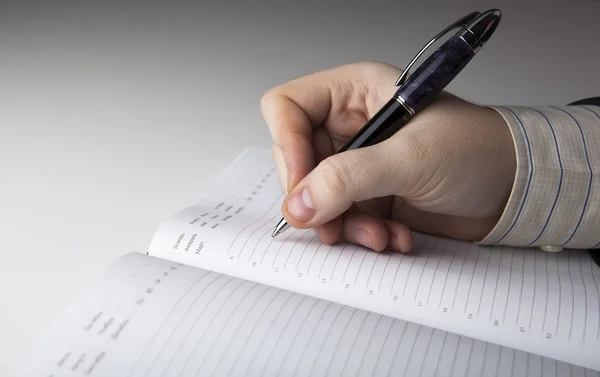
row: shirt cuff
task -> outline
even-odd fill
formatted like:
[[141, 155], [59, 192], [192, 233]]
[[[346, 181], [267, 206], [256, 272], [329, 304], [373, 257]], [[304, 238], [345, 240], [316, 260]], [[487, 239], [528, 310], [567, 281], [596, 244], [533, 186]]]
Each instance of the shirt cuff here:
[[486, 245], [505, 245], [519, 247], [541, 247], [551, 249], [555, 246], [577, 249], [599, 248], [600, 242], [600, 107], [589, 105], [553, 107], [490, 107], [501, 114], [511, 131], [516, 152], [517, 168], [513, 189], [501, 218], [494, 228], [479, 244]]

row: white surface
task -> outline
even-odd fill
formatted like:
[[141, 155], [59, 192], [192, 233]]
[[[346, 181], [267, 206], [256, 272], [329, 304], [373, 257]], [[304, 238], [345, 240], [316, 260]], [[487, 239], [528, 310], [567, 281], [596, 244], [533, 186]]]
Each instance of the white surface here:
[[5, 376], [31, 349], [50, 322], [82, 286], [114, 258], [132, 250], [145, 251], [157, 226], [175, 211], [194, 202], [206, 183], [215, 177], [248, 143], [269, 146], [270, 139], [258, 106], [261, 94], [274, 85], [311, 71], [359, 60], [380, 60], [404, 66], [425, 41], [451, 21], [472, 10], [494, 6], [504, 10], [504, 22], [490, 43], [448, 89], [478, 102], [501, 104], [561, 104], [589, 96], [600, 95], [599, 1], [589, 0], [520, 3], [516, 1], [442, 2], [420, 6], [403, 4], [336, 4], [280, 6], [199, 5], [193, 8], [157, 6], [93, 6], [14, 7], [2, 5], [0, 16], [0, 262], [0, 375]]

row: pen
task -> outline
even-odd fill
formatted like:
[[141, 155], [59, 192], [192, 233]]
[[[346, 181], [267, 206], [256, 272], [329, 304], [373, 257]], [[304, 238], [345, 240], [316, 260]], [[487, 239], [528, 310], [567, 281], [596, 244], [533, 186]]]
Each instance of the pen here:
[[[495, 8], [482, 13], [473, 12], [453, 23], [428, 42], [411, 61], [396, 82], [399, 88], [389, 101], [360, 129], [358, 133], [343, 146], [337, 153], [360, 148], [376, 144], [389, 138], [406, 124], [414, 115], [425, 107], [446, 87], [449, 82], [457, 76], [489, 39], [495, 30], [501, 19], [501, 12]], [[408, 77], [409, 70], [419, 57], [436, 41], [450, 31], [457, 28], [461, 28], [435, 51]], [[272, 238], [286, 230], [289, 226], [283, 217], [273, 231]]]

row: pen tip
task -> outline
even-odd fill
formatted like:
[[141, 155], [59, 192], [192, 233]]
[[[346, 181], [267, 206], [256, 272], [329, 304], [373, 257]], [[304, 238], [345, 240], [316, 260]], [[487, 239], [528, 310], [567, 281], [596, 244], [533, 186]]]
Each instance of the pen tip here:
[[274, 237], [286, 230], [289, 226], [285, 220], [286, 219], [281, 219], [279, 223], [277, 225], [272, 233], [271, 237]]

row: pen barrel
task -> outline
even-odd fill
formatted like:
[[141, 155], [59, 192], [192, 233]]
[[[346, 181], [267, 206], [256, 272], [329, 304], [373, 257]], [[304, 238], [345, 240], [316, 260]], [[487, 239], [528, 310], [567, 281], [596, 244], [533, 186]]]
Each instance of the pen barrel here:
[[396, 97], [393, 97], [340, 149], [337, 153], [373, 145], [383, 141], [390, 137], [402, 127], [411, 117], [410, 112], [398, 101]]
[[468, 43], [459, 36], [452, 36], [423, 63], [406, 81], [397, 91], [396, 95], [402, 98], [409, 107], [416, 112], [420, 111], [423, 107], [427, 106], [466, 65], [471, 60], [475, 53]]

